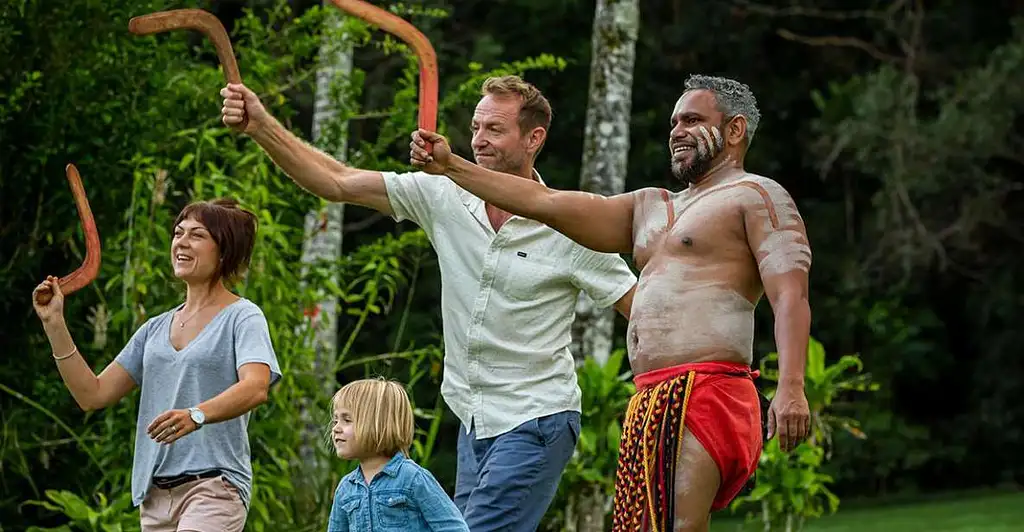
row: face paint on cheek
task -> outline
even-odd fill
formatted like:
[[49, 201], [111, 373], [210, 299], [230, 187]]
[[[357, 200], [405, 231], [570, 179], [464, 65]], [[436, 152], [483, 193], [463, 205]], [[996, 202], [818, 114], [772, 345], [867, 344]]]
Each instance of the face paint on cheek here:
[[718, 155], [724, 146], [721, 133], [717, 127], [713, 126], [710, 129], [705, 126], [699, 126], [700, 135], [697, 140], [697, 144], [699, 155], [704, 158], [713, 158]]
[[720, 130], [718, 127], [712, 127], [711, 131], [714, 137], [714, 144], [720, 151], [724, 146], [724, 140]]
[[699, 129], [700, 135], [697, 139], [697, 143], [698, 155], [702, 158], [709, 158], [713, 156], [711, 153], [711, 137], [706, 127], [701, 125]]

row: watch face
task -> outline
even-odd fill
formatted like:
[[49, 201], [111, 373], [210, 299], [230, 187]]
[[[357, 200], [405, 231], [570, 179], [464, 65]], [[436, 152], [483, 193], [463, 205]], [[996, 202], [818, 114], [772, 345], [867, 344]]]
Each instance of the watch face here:
[[190, 411], [190, 416], [193, 421], [198, 424], [203, 424], [205, 420], [205, 415], [201, 410], [195, 409]]

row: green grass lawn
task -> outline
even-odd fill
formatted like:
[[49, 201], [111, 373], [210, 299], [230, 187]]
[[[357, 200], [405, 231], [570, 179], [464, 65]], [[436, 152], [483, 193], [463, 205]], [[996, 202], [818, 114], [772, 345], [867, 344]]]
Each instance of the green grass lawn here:
[[[974, 496], [909, 504], [841, 510], [834, 515], [809, 522], [804, 528], [804, 532], [879, 532], [902, 531], [955, 532], [1001, 532], [1024, 531], [1024, 491], [994, 495]], [[744, 526], [740, 520], [733, 518], [719, 518], [712, 522], [712, 532], [745, 532], [762, 530], [757, 526]]]

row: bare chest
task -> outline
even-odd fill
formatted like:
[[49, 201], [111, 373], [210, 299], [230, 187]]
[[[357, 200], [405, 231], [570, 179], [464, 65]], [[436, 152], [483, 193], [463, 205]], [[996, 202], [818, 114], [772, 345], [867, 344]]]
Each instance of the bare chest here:
[[647, 194], [636, 208], [634, 220], [634, 258], [638, 268], [643, 269], [651, 260], [674, 259], [696, 265], [709, 262], [724, 262], [750, 254], [746, 251], [742, 214], [739, 206], [732, 201], [728, 191], [703, 196], [689, 197], [685, 194], [674, 195], [663, 192]]

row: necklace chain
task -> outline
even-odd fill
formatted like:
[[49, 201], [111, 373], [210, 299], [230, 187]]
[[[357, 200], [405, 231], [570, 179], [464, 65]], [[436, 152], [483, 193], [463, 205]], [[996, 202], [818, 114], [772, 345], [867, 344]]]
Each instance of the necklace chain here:
[[180, 319], [180, 310], [179, 313], [179, 328], [184, 328], [185, 324], [197, 315], [203, 310], [210, 305], [215, 301], [211, 301], [201, 307], [197, 310], [190, 316], [187, 319], [183, 320]]

